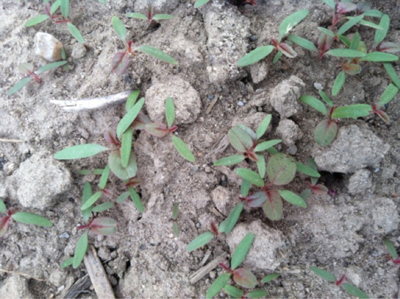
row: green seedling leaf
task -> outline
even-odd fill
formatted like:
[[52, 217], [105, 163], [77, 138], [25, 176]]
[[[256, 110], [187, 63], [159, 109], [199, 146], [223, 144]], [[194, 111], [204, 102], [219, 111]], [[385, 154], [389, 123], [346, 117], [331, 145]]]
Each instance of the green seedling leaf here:
[[294, 179], [297, 167], [294, 159], [284, 154], [281, 153], [274, 155], [269, 159], [267, 167], [267, 174], [269, 179], [272, 184], [280, 186], [285, 185], [289, 183]]
[[333, 0], [323, 0], [323, 2], [327, 4], [327, 5], [333, 9], [335, 9], [336, 5], [335, 1]]
[[342, 286], [345, 291], [351, 295], [356, 297], [359, 298], [369, 298], [367, 294], [366, 294], [362, 291], [356, 287], [348, 283], [344, 283]]
[[332, 121], [326, 120], [324, 120], [319, 123], [315, 129], [314, 134], [315, 141], [320, 145], [322, 146], [326, 146], [330, 144], [335, 138], [337, 134], [338, 130], [338, 127], [336, 123]]
[[358, 32], [357, 31], [354, 35], [352, 40], [351, 41], [349, 48], [354, 50], [358, 50], [359, 49], [360, 41], [360, 36]]
[[342, 25], [339, 29], [337, 33], [338, 35], [342, 35], [351, 28], [358, 23], [364, 18], [364, 15], [362, 14], [356, 17], [348, 17], [349, 20]]
[[378, 49], [381, 52], [391, 53], [395, 53], [400, 52], [400, 45], [396, 43], [390, 42], [383, 42], [379, 44]]
[[263, 120], [257, 129], [256, 134], [257, 140], [259, 139], [265, 134], [272, 119], [272, 115], [270, 114], [268, 114]]
[[127, 191], [123, 193], [119, 196], [118, 197], [116, 201], [119, 204], [125, 201], [130, 195], [129, 191]]
[[157, 21], [162, 20], [172, 19], [173, 17], [172, 15], [166, 14], [157, 14], [155, 15], [154, 15], [152, 19]]
[[198, 8], [208, 3], [210, 0], [197, 0], [194, 5], [194, 8]]
[[98, 154], [104, 151], [108, 150], [109, 149], [98, 144], [80, 144], [82, 145], [71, 146], [73, 147], [68, 147], [54, 154], [54, 158], [58, 160], [68, 160], [84, 158], [90, 157]]
[[243, 57], [237, 62], [237, 66], [241, 67], [245, 67], [246, 66], [251, 65], [263, 59], [269, 55], [274, 49], [275, 48], [271, 45], [267, 45], [269, 46], [265, 46], [259, 47], [247, 54]]
[[30, 82], [31, 82], [32, 78], [30, 77], [26, 78], [25, 78], [15, 84], [7, 93], [8, 97], [9, 96], [20, 90], [26, 85]]
[[36, 25], [45, 21], [50, 18], [49, 16], [45, 14], [42, 14], [32, 18], [25, 23], [25, 27], [30, 27]]
[[41, 216], [35, 214], [24, 212], [17, 212], [11, 216], [11, 218], [18, 222], [26, 224], [30, 224], [45, 227], [50, 227], [52, 226], [52, 222], [45, 218]]
[[248, 206], [252, 208], [254, 208], [261, 207], [263, 204], [267, 199], [266, 193], [262, 191], [258, 192], [256, 192], [256, 193], [250, 196], [246, 197], [246, 201]]
[[263, 178], [265, 177], [266, 169], [266, 165], [264, 155], [260, 154], [257, 154], [257, 159], [258, 157], [256, 164], [257, 162], [257, 167], [261, 178]]
[[373, 17], [381, 18], [383, 15], [383, 13], [378, 10], [374, 10], [370, 9], [372, 10], [368, 10], [364, 12], [364, 16]]
[[231, 297], [236, 298], [242, 298], [244, 291], [241, 290], [233, 286], [229, 285], [225, 285], [224, 289]]
[[277, 144], [278, 144], [283, 140], [277, 139], [273, 139], [275, 140], [266, 141], [258, 144], [254, 149], [255, 152], [258, 152], [266, 150], [276, 145]]
[[172, 128], [171, 127], [174, 122], [175, 118], [175, 109], [173, 99], [170, 97], [166, 99], [165, 110], [166, 118], [168, 126], [168, 128]]
[[135, 104], [140, 94], [140, 90], [135, 90], [131, 92], [128, 97], [125, 108], [126, 108], [126, 112], [130, 112], [129, 111]]
[[[318, 173], [318, 168], [314, 160], [310, 157], [307, 161], [306, 166], [310, 168], [316, 172]], [[318, 178], [320, 177], [315, 177], [311, 176], [311, 181], [312, 185], [314, 185], [318, 182]]]
[[179, 205], [178, 203], [174, 203], [173, 206], [173, 208], [172, 219], [175, 220], [177, 219], [179, 211]]
[[247, 298], [263, 298], [267, 296], [268, 295], [267, 291], [263, 290], [255, 290], [248, 292], [246, 295]]
[[332, 95], [335, 96], [340, 92], [343, 86], [345, 81], [346, 75], [344, 71], [341, 71], [336, 78], [334, 82], [334, 84], [332, 90]]
[[123, 167], [121, 161], [121, 157], [118, 151], [113, 151], [109, 156], [108, 164], [111, 170], [116, 176], [122, 180], [127, 180], [135, 176], [136, 176], [137, 170], [136, 156], [132, 151], [127, 167]]
[[378, 101], [378, 106], [382, 107], [383, 106], [391, 101], [397, 94], [399, 90], [394, 84], [390, 83], [383, 93], [379, 102]]
[[136, 191], [133, 187], [129, 186], [129, 192], [132, 200], [134, 204], [138, 211], [142, 213], [144, 212], [144, 208], [142, 203], [140, 197]]
[[174, 135], [172, 135], [172, 140], [173, 144], [182, 157], [189, 161], [190, 162], [194, 162], [195, 160], [195, 158], [193, 154], [187, 146], [183, 141], [183, 140], [178, 137]]
[[2, 213], [6, 213], [7, 211], [7, 209], [5, 203], [3, 202], [4, 201], [0, 199], [0, 212]]
[[75, 252], [73, 259], [73, 268], [76, 269], [81, 263], [85, 255], [88, 248], [88, 232], [85, 230], [81, 237], [79, 239], [76, 247]]
[[372, 109], [371, 105], [365, 104], [356, 104], [352, 105], [346, 106], [336, 108], [332, 114], [331, 116], [333, 119], [346, 118], [351, 118], [356, 119], [359, 117], [364, 117], [368, 116], [373, 109]]
[[298, 45], [310, 51], [316, 51], [317, 49], [315, 45], [311, 42], [306, 39], [303, 38], [295, 35], [290, 34], [288, 37], [289, 40]]
[[156, 137], [162, 138], [168, 135], [168, 129], [164, 124], [150, 123], [146, 123], [144, 126], [144, 130], [148, 133]]
[[[224, 273], [217, 278], [208, 289], [206, 293], [206, 298], [209, 299], [210, 299], [218, 294], [224, 287], [230, 279], [231, 274], [229, 273]], [[199, 1], [201, 0], [197, 0]]]
[[144, 103], [145, 99], [141, 98], [127, 113], [121, 120], [118, 125], [117, 128], [117, 136], [120, 137], [131, 125], [135, 119], [138, 115]]
[[87, 209], [89, 208], [102, 196], [103, 192], [101, 191], [97, 191], [97, 192], [93, 194], [90, 198], [85, 201], [85, 203], [83, 203], [81, 209], [82, 211]]
[[355, 49], [351, 47], [351, 45], [352, 41], [350, 39], [343, 35], [339, 35], [339, 40], [342, 41], [345, 45], [347, 47], [350, 49], [358, 50], [357, 49], [356, 47]]
[[112, 61], [112, 72], [116, 74], [120, 75], [125, 73], [129, 65], [130, 61], [129, 54], [125, 51], [120, 51], [115, 54]]
[[290, 191], [286, 190], [278, 190], [279, 195], [284, 199], [290, 203], [297, 206], [305, 208], [307, 207], [307, 205], [303, 198], [302, 198], [298, 195]]
[[239, 268], [234, 271], [233, 280], [239, 285], [245, 288], [254, 288], [258, 283], [258, 281], [254, 274], [249, 270], [244, 268]]
[[73, 257], [72, 257], [70, 258], [69, 258], [63, 262], [60, 266], [61, 268], [65, 268], [71, 266], [73, 263]]
[[277, 273], [272, 273], [274, 274], [270, 274], [264, 277], [261, 281], [261, 283], [266, 283], [271, 281], [275, 279], [281, 275]]
[[251, 185], [252, 184], [244, 179], [242, 179], [241, 190], [241, 195], [242, 197], [246, 197], [248, 195]]
[[233, 165], [237, 164], [241, 162], [245, 159], [245, 156], [243, 155], [231, 155], [233, 156], [226, 157], [216, 161], [214, 164], [216, 166], [226, 166]]
[[112, 208], [115, 206], [113, 202], [107, 202], [103, 203], [95, 207], [93, 207], [92, 212], [96, 213], [103, 212]]
[[247, 181], [259, 187], [263, 187], [264, 186], [264, 182], [262, 178], [256, 173], [255, 172], [248, 169], [241, 168], [237, 168], [236, 170], [235, 168], [235, 173], [237, 174]]
[[326, 94], [324, 91], [320, 90], [319, 89], [319, 93], [321, 97], [329, 107], [332, 107], [333, 105], [332, 101], [330, 99]]
[[303, 95], [302, 97], [301, 95], [300, 101], [306, 104], [307, 104], [316, 110], [320, 112], [324, 115], [328, 114], [327, 113], [327, 111], [326, 107], [321, 101], [316, 98], [312, 96], [307, 95]]
[[334, 275], [327, 271], [319, 268], [317, 267], [311, 267], [310, 269], [316, 274], [326, 280], [330, 282], [336, 282], [336, 279]]
[[396, 260], [398, 259], [398, 255], [396, 250], [393, 244], [389, 239], [385, 238], [384, 237], [383, 241], [388, 250], [390, 255], [392, 259]]
[[126, 16], [132, 18], [140, 19], [144, 20], [148, 20], [147, 16], [143, 14], [139, 13], [127, 13]]
[[242, 262], [245, 258], [254, 240], [254, 234], [250, 233], [248, 233], [237, 246], [232, 256], [231, 263], [231, 269], [233, 270], [237, 268]]
[[120, 150], [121, 154], [121, 163], [122, 167], [126, 168], [128, 165], [130, 159], [131, 151], [132, 153], [132, 148], [133, 132], [132, 128], [128, 128], [123, 134], [122, 137], [122, 141]]
[[112, 19], [112, 25], [118, 36], [124, 41], [126, 41], [127, 34], [125, 26], [121, 20], [117, 17], [115, 15]]
[[117, 229], [117, 221], [111, 218], [107, 217], [98, 217], [100, 218], [95, 218], [92, 222], [90, 226], [92, 232], [96, 234], [103, 235], [111, 235], [115, 233]]
[[235, 126], [243, 130], [252, 140], [252, 141], [256, 141], [257, 139], [256, 133], [253, 130], [246, 126], [242, 124], [238, 124]]
[[355, 75], [361, 73], [362, 69], [360, 65], [351, 63], [346, 63], [344, 67], [343, 68], [347, 74], [351, 75]]
[[278, 51], [274, 57], [273, 62], [273, 64], [276, 64], [280, 59], [282, 57], [283, 53], [282, 51]]
[[[358, 23], [361, 25], [365, 26], [379, 30], [385, 29], [379, 25], [372, 22], [367, 21], [363, 20], [362, 20]], [[363, 15], [366, 16], [366, 14]]]
[[178, 225], [175, 221], [173, 224], [173, 231], [175, 236], [178, 237], [179, 237], [179, 230]]
[[322, 27], [318, 27], [318, 31], [319, 30], [326, 35], [330, 37], [334, 37], [333, 38], [336, 36], [335, 33], [334, 33], [330, 30]]
[[245, 152], [250, 149], [253, 145], [253, 141], [249, 134], [244, 130], [241, 128], [237, 126], [235, 126], [228, 131], [228, 137], [231, 144], [237, 151], [241, 152]]
[[76, 26], [75, 27], [72, 23], [68, 23], [68, 29], [72, 36], [80, 43], [85, 43], [85, 41], [82, 35], [79, 30], [78, 30]]
[[311, 189], [305, 189], [305, 190], [301, 192], [300, 196], [304, 201], [305, 199], [305, 201], [309, 199], [311, 195]]
[[178, 64], [178, 62], [172, 58], [172, 57], [160, 50], [156, 48], [151, 47], [147, 45], [143, 45], [139, 47], [138, 46], [137, 50], [145, 53], [164, 62], [176, 65]]
[[[92, 197], [93, 194], [92, 189], [92, 188], [89, 182], [85, 182], [83, 190], [82, 201], [82, 205], [84, 205], [87, 201], [88, 199]], [[90, 207], [89, 208], [82, 210], [81, 209], [83, 219], [87, 222], [89, 221], [92, 211]]]
[[110, 169], [108, 165], [107, 165], [104, 170], [100, 179], [99, 185], [100, 189], [104, 189], [105, 188], [109, 177]]
[[374, 38], [374, 44], [375, 46], [382, 42], [386, 36], [389, 29], [390, 23], [390, 19], [388, 15], [384, 14], [381, 18], [379, 25], [379, 26], [383, 28], [384, 29], [376, 30]]
[[283, 204], [280, 196], [277, 190], [270, 190], [266, 193], [267, 197], [267, 198], [262, 207], [265, 214], [271, 221], [279, 220], [282, 218]]
[[299, 23], [307, 16], [309, 12], [307, 9], [303, 9], [296, 12], [290, 15], [283, 20], [279, 27], [279, 40], [280, 40], [294, 27]]
[[221, 223], [218, 229], [219, 234], [220, 233], [224, 232], [225, 234], [229, 234], [232, 230], [236, 224], [238, 220], [243, 209], [244, 205], [243, 203], [239, 203], [233, 208], [228, 217], [228, 218]]
[[[285, 43], [280, 43], [278, 46], [279, 52], [277, 54], [278, 56], [280, 52], [286, 56], [290, 58], [293, 58], [297, 56], [297, 54], [293, 48], [289, 45]], [[276, 60], [276, 61], [272, 63], [275, 63], [279, 60]]]
[[61, 5], [61, 1], [63, 0], [56, 0], [51, 6], [50, 11], [50, 13], [52, 16]]
[[360, 60], [366, 61], [377, 62], [391, 62], [396, 61], [398, 60], [398, 56], [393, 54], [381, 52], [370, 52], [372, 53], [369, 53], [364, 57]]
[[45, 65], [42, 67], [38, 69], [37, 74], [40, 74], [46, 71], [48, 71], [59, 67], [60, 66], [67, 64], [67, 61], [58, 61], [60, 62], [56, 62]]
[[385, 63], [383, 64], [386, 71], [393, 83], [399, 88], [400, 88], [400, 80], [392, 64], [388, 63]]
[[300, 162], [298, 162], [296, 163], [297, 167], [297, 171], [301, 173], [305, 174], [311, 177], [314, 177], [319, 178], [320, 176], [320, 174], [315, 170], [314, 169], [307, 166]]
[[211, 232], [207, 232], [200, 235], [187, 245], [186, 249], [188, 253], [189, 252], [193, 251], [205, 245], [211, 241], [214, 237], [214, 234]]
[[18, 66], [19, 71], [23, 74], [29, 74], [29, 73], [34, 71], [34, 67], [33, 64], [29, 63], [24, 63]]
[[327, 55], [336, 56], [334, 57], [352, 58], [364, 57], [367, 55], [364, 53], [356, 50], [348, 49], [334, 49], [326, 52]]
[[61, 12], [64, 18], [68, 18], [69, 14], [69, 0], [61, 0]]

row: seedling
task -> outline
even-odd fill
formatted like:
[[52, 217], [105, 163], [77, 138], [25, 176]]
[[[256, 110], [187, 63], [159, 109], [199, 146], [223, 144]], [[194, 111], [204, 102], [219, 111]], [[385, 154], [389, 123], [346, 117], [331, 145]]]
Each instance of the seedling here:
[[154, 10], [152, 5], [150, 5], [149, 4], [147, 13], [146, 15], [139, 13], [127, 13], [127, 16], [131, 18], [134, 18], [148, 21], [152, 24], [160, 24], [156, 21], [172, 19], [173, 17], [172, 15], [166, 14], [154, 14]]
[[397, 251], [394, 246], [394, 245], [389, 239], [385, 238], [384, 237], [383, 241], [389, 252], [391, 261], [396, 265], [400, 265], [400, 259], [398, 255]]
[[[44, 4], [44, 10], [45, 14], [39, 15], [29, 20], [25, 23], [25, 27], [29, 27], [34, 26], [47, 20], [51, 19], [55, 24], [66, 23], [69, 31], [71, 34], [78, 42], [83, 43], [85, 42], [79, 30], [70, 22], [69, 17], [69, 11], [70, 9], [69, 4], [69, 0], [57, 0], [51, 5], [47, 0]], [[54, 14], [61, 6], [61, 14]]]
[[12, 211], [13, 210], [7, 208], [4, 202], [0, 198], [0, 212], [7, 215], [0, 217], [0, 237], [3, 237], [7, 232], [11, 219], [24, 224], [30, 224], [45, 227], [52, 227], [52, 222], [45, 218], [41, 216], [32, 213]]
[[272, 62], [275, 63], [284, 55], [290, 58], [293, 58], [297, 56], [297, 54], [291, 46], [292, 42], [308, 50], [313, 51], [317, 50], [313, 43], [301, 37], [291, 34], [287, 37], [288, 41], [287, 43], [281, 41], [287, 36], [291, 29], [301, 22], [308, 15], [309, 11], [305, 9], [296, 12], [290, 15], [283, 20], [279, 27], [279, 39], [272, 39], [272, 45], [263, 46], [257, 48], [246, 55], [237, 62], [237, 65], [240, 67], [251, 65], [263, 59], [269, 55], [275, 49], [277, 52]]
[[138, 47], [134, 49], [132, 48], [133, 42], [132, 40], [127, 41], [127, 34], [126, 29], [122, 21], [118, 17], [114, 16], [112, 19], [112, 25], [117, 34], [122, 40], [125, 46], [125, 50], [117, 52], [114, 57], [112, 61], [112, 72], [117, 74], [121, 74], [125, 73], [129, 65], [130, 61], [130, 56], [136, 56], [135, 51], [143, 52], [153, 57], [165, 62], [172, 64], [179, 64], [174, 59], [162, 51], [156, 48], [151, 47], [147, 45], [143, 45]]
[[336, 281], [336, 277], [331, 273], [325, 270], [315, 267], [311, 267], [310, 269], [317, 275], [330, 282], [334, 282], [336, 286], [340, 286], [349, 294], [358, 298], [368, 298], [368, 295], [367, 295], [362, 291], [356, 287], [348, 283], [345, 283], [345, 275], [342, 275], [340, 279]]
[[179, 211], [179, 207], [178, 203], [174, 203], [173, 206], [172, 218], [173, 224], [173, 231], [175, 236], [178, 237], [179, 237], [179, 230], [177, 222], [177, 219]]
[[11, 95], [18, 91], [28, 84], [30, 82], [33, 80], [40, 84], [42, 83], [42, 79], [37, 75], [39, 75], [44, 72], [54, 69], [67, 63], [67, 61], [58, 61], [60, 62], [56, 62], [45, 65], [41, 67], [36, 71], [34, 71], [34, 66], [30, 63], [25, 63], [20, 65], [19, 67], [19, 71], [23, 74], [28, 75], [28, 77], [26, 77], [17, 83], [9, 90], [7, 94]]
[[187, 245], [186, 250], [188, 252], [194, 251], [195, 250], [205, 245], [211, 241], [214, 237], [219, 235], [219, 232], [215, 224], [216, 223], [211, 223], [211, 230], [210, 232], [206, 232], [202, 234], [197, 237], [191, 242]]

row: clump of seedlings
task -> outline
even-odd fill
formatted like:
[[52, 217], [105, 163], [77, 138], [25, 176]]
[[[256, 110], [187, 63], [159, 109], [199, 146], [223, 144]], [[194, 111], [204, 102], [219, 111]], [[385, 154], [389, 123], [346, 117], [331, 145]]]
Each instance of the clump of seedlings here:
[[36, 71], [34, 70], [34, 66], [30, 63], [26, 63], [22, 64], [18, 67], [20, 72], [25, 75], [29, 75], [23, 79], [15, 84], [8, 92], [9, 93], [6, 94], [11, 95], [22, 89], [25, 86], [33, 80], [40, 84], [42, 83], [42, 79], [38, 76], [44, 72], [54, 69], [66, 64], [68, 62], [66, 61], [58, 61], [60, 62], [56, 62], [45, 65], [41, 67]]
[[[69, 17], [69, 13], [70, 9], [69, 0], [56, 0], [51, 6], [48, 0], [44, 4], [44, 10], [45, 14], [41, 14], [29, 20], [25, 24], [25, 26], [28, 27], [34, 26], [43, 22], [50, 19], [56, 24], [67, 24], [68, 29], [71, 34], [78, 42], [83, 43], [85, 42], [83, 37], [78, 29], [70, 22]], [[55, 14], [60, 7], [61, 14]]]
[[[278, 62], [280, 58], [284, 55], [290, 58], [293, 58], [297, 56], [297, 54], [291, 45], [294, 43], [308, 50], [312, 51], [316, 51], [317, 49], [313, 43], [301, 37], [292, 34], [288, 35], [291, 29], [292, 29], [303, 20], [306, 18], [309, 12], [307, 9], [303, 9], [292, 14], [285, 18], [282, 22], [279, 27], [279, 35], [278, 39], [271, 39], [272, 45], [262, 46], [257, 48], [246, 55], [237, 62], [237, 65], [240, 67], [251, 65], [263, 59], [269, 55], [272, 51], [276, 50], [277, 52], [273, 60], [273, 64], [274, 63]], [[283, 40], [287, 35], [287, 42], [283, 42]]]
[[4, 202], [0, 198], [0, 212], [7, 215], [0, 217], [0, 237], [3, 237], [7, 232], [11, 219], [24, 224], [30, 224], [45, 227], [51, 227], [53, 223], [46, 218], [32, 213], [24, 212], [13, 211], [7, 208]]
[[358, 288], [348, 283], [345, 283], [345, 279], [346, 277], [344, 273], [339, 280], [336, 280], [336, 277], [331, 273], [327, 271], [317, 267], [311, 267], [310, 269], [317, 275], [322, 278], [330, 282], [334, 282], [336, 286], [340, 286], [349, 294], [358, 298], [369, 298], [368, 295]]
[[[327, 118], [319, 123], [315, 129], [314, 136], [316, 143], [322, 146], [327, 146], [334, 140], [337, 135], [338, 129], [338, 121], [342, 118], [351, 118], [356, 119], [360, 117], [366, 117], [372, 113], [377, 115], [387, 123], [391, 122], [389, 116], [382, 110], [397, 94], [399, 90], [395, 85], [390, 83], [382, 95], [378, 103], [373, 105], [365, 104], [356, 104], [340, 107], [336, 107], [328, 96], [321, 90], [319, 91], [320, 97], [324, 100], [325, 104], [313, 96], [303, 95], [300, 99], [301, 102], [307, 104], [327, 117]], [[328, 110], [326, 107], [327, 104]]]
[[135, 51], [143, 52], [155, 58], [168, 63], [173, 64], [179, 64], [174, 59], [162, 51], [156, 48], [146, 45], [139, 46], [134, 49], [132, 48], [133, 44], [132, 40], [127, 41], [127, 32], [124, 24], [118, 17], [114, 16], [112, 19], [112, 25], [115, 31], [124, 43], [125, 47], [125, 51], [118, 51], [115, 55], [112, 61], [112, 72], [117, 74], [121, 74], [125, 73], [129, 65], [131, 56], [136, 56]]
[[128, 17], [142, 20], [146, 20], [150, 22], [152, 24], [158, 24], [158, 22], [156, 21], [172, 19], [173, 17], [172, 15], [166, 14], [154, 14], [154, 9], [152, 5], [149, 5], [148, 8], [147, 14], [145, 15], [141, 13], [137, 13], [135, 12], [126, 14]]

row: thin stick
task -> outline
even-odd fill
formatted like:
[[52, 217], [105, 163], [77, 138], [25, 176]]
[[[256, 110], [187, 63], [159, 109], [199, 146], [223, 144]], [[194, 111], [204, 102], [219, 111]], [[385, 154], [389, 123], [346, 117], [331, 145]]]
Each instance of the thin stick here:
[[0, 138], [0, 142], [9, 143], [20, 143], [24, 142], [23, 140], [13, 139], [6, 139]]
[[42, 279], [31, 276], [27, 274], [21, 272], [11, 271], [10, 271], [3, 269], [0, 268], [0, 272], [4, 272], [6, 273], [19, 275], [25, 277], [29, 279], [32, 279], [43, 282], [47, 282], [47, 280]]
[[189, 278], [191, 284], [193, 284], [197, 282], [201, 279], [216, 267], [219, 265], [217, 264], [224, 262], [227, 256], [227, 253], [225, 252], [219, 256], [212, 261], [208, 264], [198, 270], [192, 275]]
[[59, 100], [51, 100], [50, 102], [57, 105], [61, 107], [65, 110], [70, 112], [73, 111], [77, 112], [82, 111], [94, 110], [111, 106], [120, 104], [125, 102], [131, 92], [132, 91], [126, 91], [120, 93], [103, 97], [93, 98], [89, 98], [77, 100], [65, 100], [67, 101]]

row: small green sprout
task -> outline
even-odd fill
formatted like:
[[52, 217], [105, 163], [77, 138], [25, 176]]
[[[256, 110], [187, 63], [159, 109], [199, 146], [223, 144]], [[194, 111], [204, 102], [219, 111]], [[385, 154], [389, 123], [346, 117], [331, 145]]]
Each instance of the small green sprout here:
[[400, 259], [396, 249], [394, 246], [394, 245], [388, 238], [384, 238], [383, 241], [385, 245], [389, 252], [391, 261], [396, 265], [400, 265]]
[[133, 12], [134, 13], [127, 13], [127, 16], [131, 18], [134, 18], [148, 21], [152, 24], [158, 24], [158, 22], [156, 21], [162, 20], [166, 20], [171, 19], [174, 17], [172, 15], [166, 14], [154, 14], [154, 10], [152, 5], [149, 5], [148, 8], [147, 15], [142, 14]]
[[39, 75], [44, 72], [57, 68], [60, 66], [64, 65], [68, 62], [66, 61], [58, 61], [60, 62], [56, 62], [45, 65], [41, 67], [35, 72], [34, 70], [34, 66], [30, 63], [25, 63], [20, 65], [19, 67], [19, 71], [23, 74], [28, 75], [28, 76], [17, 83], [9, 90], [7, 94], [11, 95], [18, 91], [33, 80], [40, 84], [42, 83], [42, 79], [37, 75]]

